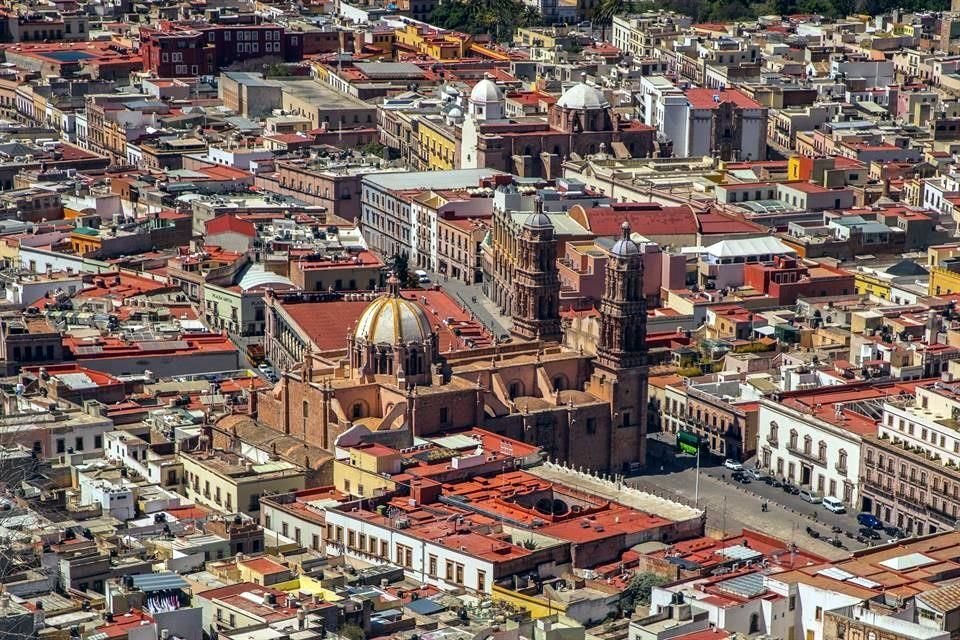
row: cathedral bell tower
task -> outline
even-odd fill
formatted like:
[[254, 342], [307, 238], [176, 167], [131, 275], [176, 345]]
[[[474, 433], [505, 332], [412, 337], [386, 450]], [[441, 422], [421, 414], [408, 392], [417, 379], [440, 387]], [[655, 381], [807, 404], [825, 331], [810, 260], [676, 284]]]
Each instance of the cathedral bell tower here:
[[640, 246], [631, 239], [631, 228], [625, 220], [621, 228], [621, 236], [610, 250], [605, 272], [604, 291], [600, 307], [599, 330], [593, 374], [588, 383], [588, 392], [610, 402], [611, 424], [608, 440], [610, 469], [617, 472], [632, 464], [645, 462], [648, 400], [647, 391], [646, 303], [643, 282], [643, 253]]
[[535, 202], [535, 211], [528, 216], [524, 223], [517, 242], [518, 253], [513, 286], [513, 324], [512, 333], [519, 338], [552, 342], [559, 342], [563, 339], [559, 311], [559, 299], [560, 285], [556, 262], [556, 243], [553, 225], [548, 216], [543, 213], [541, 200], [537, 198]]
[[612, 246], [606, 267], [603, 295], [600, 308], [600, 328], [597, 346], [597, 366], [612, 371], [647, 366], [646, 333], [646, 302], [644, 290], [642, 253], [639, 246], [630, 239], [630, 225], [625, 221], [621, 227], [621, 238]]

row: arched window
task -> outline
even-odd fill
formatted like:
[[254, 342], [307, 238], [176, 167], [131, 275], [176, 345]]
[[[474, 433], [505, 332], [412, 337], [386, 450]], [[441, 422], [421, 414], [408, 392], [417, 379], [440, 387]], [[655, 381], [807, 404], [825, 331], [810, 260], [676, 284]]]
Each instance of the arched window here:
[[567, 382], [566, 377], [562, 375], [554, 376], [553, 382], [554, 390], [557, 391], [565, 390], [567, 387]]
[[827, 447], [825, 441], [818, 441], [818, 458], [822, 461], [826, 460], [827, 451]]
[[357, 402], [353, 404], [351, 413], [353, 421], [365, 417], [365, 409], [363, 403]]
[[838, 465], [839, 469], [845, 473], [847, 468], [847, 453], [844, 449], [840, 449], [838, 453]]
[[797, 448], [798, 434], [795, 429], [791, 429], [790, 433], [789, 446], [790, 448], [795, 449]]
[[803, 451], [805, 454], [810, 455], [812, 451], [812, 439], [808, 434], [804, 438], [804, 442]]
[[524, 395], [524, 391], [523, 384], [519, 381], [512, 381], [509, 386], [509, 394], [511, 399]]
[[778, 441], [778, 425], [774, 420], [770, 424], [769, 430], [768, 441], [773, 444], [776, 444]]

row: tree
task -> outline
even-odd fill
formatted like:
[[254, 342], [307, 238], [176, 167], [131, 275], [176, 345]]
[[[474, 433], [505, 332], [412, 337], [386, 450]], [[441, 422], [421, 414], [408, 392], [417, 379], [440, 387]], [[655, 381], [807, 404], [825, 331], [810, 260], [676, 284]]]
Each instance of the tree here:
[[386, 148], [378, 142], [371, 142], [360, 147], [360, 151], [365, 154], [370, 155], [374, 155], [379, 157], [383, 157]]
[[392, 273], [399, 280], [401, 287], [414, 288], [418, 286], [417, 279], [409, 269], [409, 260], [406, 252], [398, 252], [392, 256], [388, 262], [389, 269]]
[[542, 23], [542, 18], [538, 12], [525, 5], [519, 0], [447, 0], [438, 5], [431, 15], [429, 22], [440, 27], [464, 32], [475, 35], [490, 34], [496, 42], [510, 41], [517, 27], [530, 26]]
[[339, 635], [348, 640], [366, 640], [366, 635], [364, 631], [359, 625], [348, 623], [342, 626], [339, 631]]
[[622, 611], [626, 614], [630, 614], [639, 606], [649, 606], [653, 587], [665, 584], [668, 580], [660, 575], [653, 573], [646, 572], [634, 575], [629, 585], [621, 594], [620, 606]]
[[601, 0], [594, 12], [594, 18], [596, 23], [600, 25], [601, 29], [601, 40], [606, 40], [606, 28], [611, 24], [614, 16], [628, 14], [634, 12], [636, 3], [631, 0]]

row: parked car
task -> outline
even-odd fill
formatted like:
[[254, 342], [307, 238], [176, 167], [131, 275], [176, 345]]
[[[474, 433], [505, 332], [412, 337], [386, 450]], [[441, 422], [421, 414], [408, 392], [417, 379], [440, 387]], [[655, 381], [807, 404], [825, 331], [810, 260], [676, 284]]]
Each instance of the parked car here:
[[857, 515], [857, 520], [860, 525], [874, 529], [883, 529], [883, 524], [874, 514], [863, 512]]
[[800, 488], [787, 481], [785, 481], [782, 486], [783, 492], [793, 495], [798, 495], [800, 492]]
[[752, 481], [750, 475], [742, 471], [736, 471], [731, 476], [734, 481], [744, 484], [748, 484]]
[[753, 480], [760, 481], [766, 481], [770, 477], [768, 473], [762, 469], [758, 468], [748, 469], [747, 473]]
[[418, 283], [423, 284], [427, 284], [431, 282], [429, 275], [426, 271], [422, 270], [415, 270], [414, 273], [417, 279]]
[[906, 534], [900, 527], [894, 526], [887, 526], [883, 528], [885, 533], [892, 538], [898, 539], [902, 539], [908, 536]]
[[838, 499], [831, 496], [827, 496], [822, 499], [823, 506], [828, 510], [834, 513], [845, 513], [846, 511], [845, 505]]
[[859, 534], [865, 538], [869, 540], [877, 540], [881, 539], [881, 534], [877, 530], [867, 527], [861, 527], [859, 530]]
[[782, 487], [782, 482], [778, 479], [772, 476], [767, 476], [764, 481], [769, 485], [776, 488]]
[[807, 489], [801, 489], [798, 494], [800, 498], [812, 504], [819, 504], [822, 500], [821, 496], [815, 492]]
[[741, 471], [744, 469], [743, 465], [739, 462], [735, 460], [731, 459], [726, 459], [722, 465], [728, 469], [736, 471]]

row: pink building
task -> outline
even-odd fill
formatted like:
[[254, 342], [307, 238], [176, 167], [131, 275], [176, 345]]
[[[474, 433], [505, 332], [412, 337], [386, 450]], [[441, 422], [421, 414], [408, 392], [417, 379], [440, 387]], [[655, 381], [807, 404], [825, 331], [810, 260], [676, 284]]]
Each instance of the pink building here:
[[[594, 240], [565, 243], [565, 250], [558, 260], [562, 302], [565, 306], [580, 307], [598, 302], [603, 295], [604, 275], [609, 249], [613, 242], [612, 238], [599, 238]], [[680, 289], [685, 286], [685, 258], [681, 255], [665, 254], [657, 243], [646, 241], [634, 234], [635, 239], [643, 250], [644, 277], [643, 282], [645, 295], [650, 306], [659, 306], [661, 287]]]

